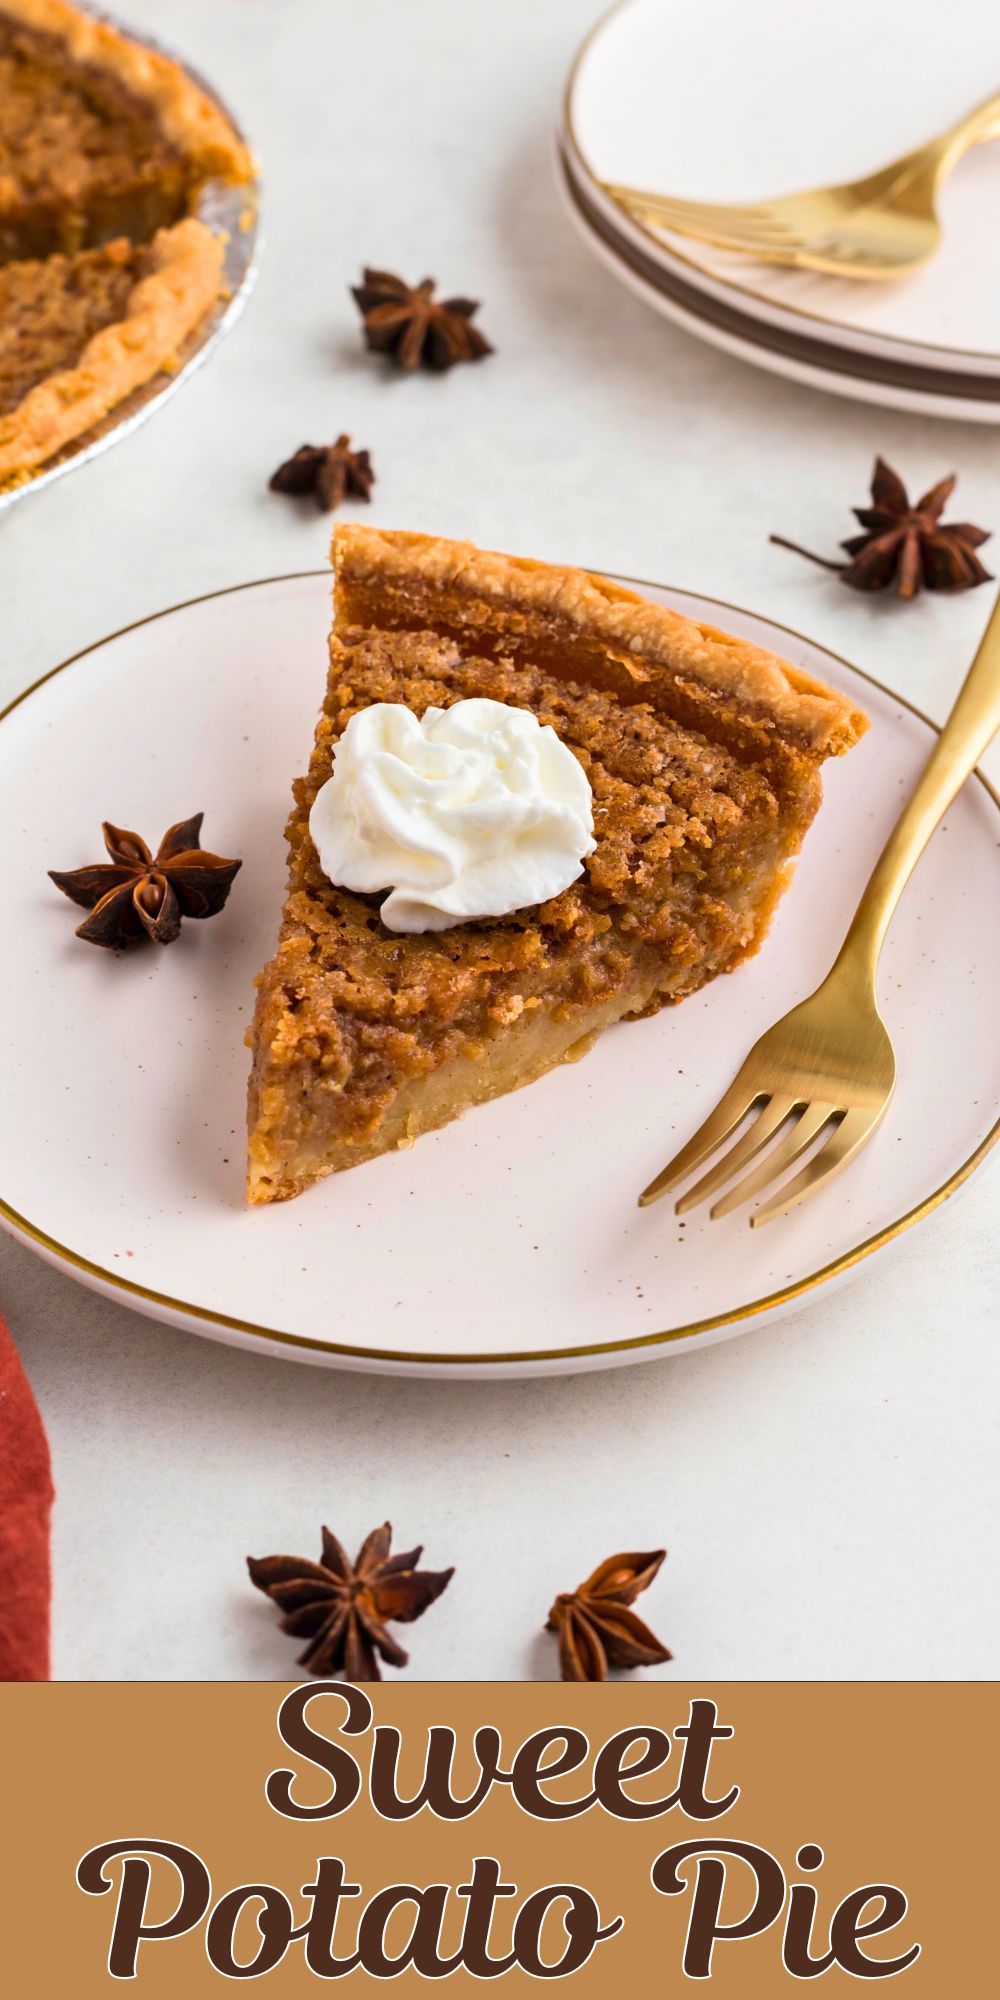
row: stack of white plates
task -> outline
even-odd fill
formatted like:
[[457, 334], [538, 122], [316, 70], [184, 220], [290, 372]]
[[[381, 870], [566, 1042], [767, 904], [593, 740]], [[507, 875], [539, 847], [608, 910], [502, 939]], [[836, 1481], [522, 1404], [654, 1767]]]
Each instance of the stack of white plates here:
[[759, 263], [632, 220], [603, 187], [608, 181], [693, 199], [739, 202], [860, 177], [946, 128], [1000, 86], [1000, 11], [995, 0], [949, 0], [945, 11], [928, 0], [844, 0], [820, 14], [796, 0], [698, 0], [621, 0], [587, 37], [570, 74], [559, 135], [559, 172], [572, 216], [595, 255], [657, 310], [701, 338], [776, 373], [832, 392], [924, 414], [1000, 424], [1000, 142], [967, 153], [940, 196], [944, 244], [930, 264], [893, 281], [861, 282]]

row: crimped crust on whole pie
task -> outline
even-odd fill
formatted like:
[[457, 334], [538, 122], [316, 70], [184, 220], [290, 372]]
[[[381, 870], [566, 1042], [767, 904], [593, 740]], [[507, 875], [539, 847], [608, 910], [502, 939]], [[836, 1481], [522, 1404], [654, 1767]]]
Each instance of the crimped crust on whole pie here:
[[[41, 316], [38, 292], [48, 287], [58, 301], [61, 287], [73, 282], [74, 269], [102, 260], [135, 277], [123, 298], [113, 291], [115, 317], [88, 338], [73, 362], [45, 375], [0, 420], [0, 483], [41, 464], [104, 417], [109, 410], [173, 361], [179, 347], [211, 306], [219, 291], [224, 249], [223, 241], [192, 217], [156, 234], [151, 244], [138, 250], [121, 240], [99, 251], [79, 252], [75, 258], [54, 257], [39, 265], [0, 265], [0, 349], [5, 343], [10, 322], [3, 302], [29, 298], [36, 337]], [[18, 347], [15, 321], [12, 342]]]
[[[289, 826], [289, 882], [277, 953], [259, 979], [249, 1103], [248, 1198], [256, 1203], [289, 1198], [323, 1175], [370, 1159], [583, 1052], [601, 1028], [681, 998], [757, 949], [820, 798], [819, 764], [850, 747], [867, 723], [851, 702], [778, 658], [586, 573], [479, 551], [468, 544], [347, 526], [333, 535], [336, 605], [327, 690], [308, 774], [296, 784]], [[309, 832], [309, 808], [330, 773], [336, 742], [353, 713], [375, 701], [403, 701], [417, 713], [477, 694], [529, 709], [556, 731], [585, 767], [593, 790], [595, 846], [578, 881], [543, 906], [416, 937], [388, 931], [379, 918], [380, 897], [353, 894], [325, 880]]]
[[168, 142], [195, 168], [200, 179], [219, 177], [239, 181], [251, 176], [253, 159], [221, 110], [173, 59], [128, 37], [111, 24], [80, 11], [67, 0], [0, 0], [0, 18], [63, 46], [68, 61], [83, 73], [103, 74], [114, 80], [129, 97], [145, 106]]

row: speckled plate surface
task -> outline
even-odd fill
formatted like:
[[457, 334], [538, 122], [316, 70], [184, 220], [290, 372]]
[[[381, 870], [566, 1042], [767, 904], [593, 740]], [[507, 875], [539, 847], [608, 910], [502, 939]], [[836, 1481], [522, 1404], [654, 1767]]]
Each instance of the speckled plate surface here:
[[[249, 1212], [243, 1204], [244, 1107], [253, 976], [273, 948], [285, 879], [283, 830], [292, 776], [305, 766], [324, 675], [330, 579], [324, 573], [261, 582], [180, 606], [110, 638], [55, 671], [7, 712], [0, 724], [0, 795], [5, 868], [5, 962], [0, 1001], [4, 1112], [0, 1124], [0, 1220], [46, 1258], [142, 1312], [244, 1347], [355, 1368], [481, 1377], [590, 1368], [674, 1353], [766, 1323], [900, 1241], [986, 1156], [1000, 1121], [1000, 927], [988, 917], [1000, 897], [1000, 802], [981, 779], [969, 781], [921, 861], [898, 909], [884, 957], [879, 990], [900, 1061], [897, 1097], [875, 1139], [848, 1172], [782, 1222], [751, 1232], [744, 1215], [678, 1222], [666, 1202], [639, 1212], [634, 1198], [727, 1086], [753, 1038], [827, 971], [880, 845], [933, 742], [933, 726], [888, 692], [803, 637], [728, 605], [645, 584], [649, 596], [772, 648], [843, 688], [869, 711], [873, 727], [854, 753], [827, 769], [827, 797], [765, 946], [755, 959], [674, 1010], [608, 1031], [589, 1056], [397, 1153], [325, 1182], [291, 1204]], [[74, 910], [48, 883], [45, 870], [97, 859], [103, 816], [157, 839], [169, 822], [204, 807], [206, 841], [245, 860], [225, 913], [208, 924], [188, 924], [175, 946], [114, 958], [74, 939]]]
[[[101, 422], [76, 439], [28, 481], [0, 490], [0, 514], [34, 495], [120, 441], [163, 406], [208, 358], [244, 311], [255, 282], [262, 244], [259, 179], [235, 187], [212, 181], [201, 190], [194, 213], [216, 232], [224, 232], [227, 238], [223, 270], [223, 289], [211, 312], [200, 323], [178, 352], [176, 368], [168, 374], [161, 372], [109, 412]], [[242, 140], [249, 143], [229, 105], [202, 75], [159, 41], [115, 21], [131, 39], [157, 49], [178, 61], [192, 81], [217, 103]], [[102, 18], [114, 18], [100, 8], [82, 9]]]

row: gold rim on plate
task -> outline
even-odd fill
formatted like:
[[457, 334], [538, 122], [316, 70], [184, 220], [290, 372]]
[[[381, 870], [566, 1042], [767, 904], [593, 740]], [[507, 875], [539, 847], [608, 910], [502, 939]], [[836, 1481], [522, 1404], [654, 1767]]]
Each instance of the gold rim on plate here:
[[[818, 314], [784, 299], [776, 300], [749, 284], [711, 270], [671, 242], [668, 246], [657, 233], [635, 217], [627, 217], [631, 227], [661, 253], [665, 252], [694, 275], [689, 289], [701, 292], [702, 299], [709, 297], [697, 283], [698, 277], [774, 310], [787, 313], [821, 328], [835, 328], [846, 335], [888, 345], [897, 337]], [[635, 0], [613, 0], [613, 4], [598, 18], [577, 49], [568, 75], [563, 98], [563, 126], [584, 172], [598, 188], [602, 181], [584, 151], [572, 117], [572, 99], [579, 72], [591, 48], [613, 18]], [[905, 345], [939, 356], [960, 353], [969, 359], [1000, 364], [1000, 352], [960, 347], [954, 349], [906, 335]], [[763, 323], [749, 312], [745, 316], [757, 327]], [[661, 279], [667, 276], [659, 262], [655, 267]], [[626, 239], [616, 238], [616, 246], [622, 248]], [[870, 357], [880, 367], [878, 356]], [[886, 379], [876, 374], [874, 380]], [[658, 289], [668, 289], [661, 283]]]
[[565, 149], [558, 148], [558, 161], [566, 200], [573, 207], [584, 230], [594, 233], [611, 258], [624, 265], [647, 289], [672, 302], [698, 324], [718, 328], [752, 352], [739, 357], [749, 360], [759, 353], [775, 353], [821, 374], [897, 389], [904, 393], [951, 400], [956, 406], [954, 412], [940, 412], [961, 421], [963, 404], [987, 408], [1000, 405], [1000, 373], [996, 378], [873, 357], [757, 320], [681, 279], [671, 278], [645, 251], [617, 234], [575, 178]]
[[[401, 1351], [324, 1339], [272, 1328], [177, 1298], [110, 1271], [49, 1235], [0, 1196], [0, 1220], [12, 1234], [36, 1246], [48, 1260], [94, 1281], [94, 1287], [135, 1302], [150, 1315], [218, 1328], [275, 1345], [362, 1361], [373, 1361], [398, 1370], [410, 1366], [486, 1368], [515, 1364], [547, 1365], [592, 1356], [652, 1351], [777, 1310], [815, 1290], [892, 1241], [940, 1205], [968, 1179], [1000, 1138], [1000, 1117], [966, 1160], [943, 1184], [904, 1215], [806, 1277], [735, 1309], [677, 1327], [631, 1337], [539, 1350], [514, 1349], [486, 1354], [424, 1350]], [[41, 676], [0, 711], [0, 724], [54, 677], [122, 636], [193, 606], [248, 590], [330, 574], [326, 569], [310, 569], [250, 581], [200, 594], [129, 623], [71, 655]], [[731, 602], [634, 577], [615, 575], [610, 580], [641, 590], [666, 590], [741, 617], [760, 617]], [[938, 735], [938, 725], [912, 703], [827, 647], [820, 648], [827, 656], [909, 712]], [[817, 642], [776, 620], [763, 620], [774, 629], [810, 647]], [[1000, 795], [980, 770], [972, 775], [1000, 811]]]

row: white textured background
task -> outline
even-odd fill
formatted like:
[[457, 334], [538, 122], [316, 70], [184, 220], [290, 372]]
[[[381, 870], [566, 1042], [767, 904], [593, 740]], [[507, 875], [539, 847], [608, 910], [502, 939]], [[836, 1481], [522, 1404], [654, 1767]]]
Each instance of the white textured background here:
[[[960, 516], [1000, 526], [998, 433], [892, 415], [792, 388], [702, 348], [635, 302], [592, 262], [565, 222], [552, 181], [551, 136], [564, 75], [598, 0], [129, 0], [129, 18], [171, 40], [226, 90], [263, 158], [268, 238], [258, 290], [245, 319], [209, 366], [155, 421], [115, 452], [0, 521], [0, 701], [68, 654], [133, 618], [218, 585], [322, 563], [329, 525], [266, 493], [268, 473], [299, 442], [348, 430], [372, 451], [379, 477], [371, 518], [668, 581], [743, 603], [817, 637], [937, 716], [946, 712], [990, 607], [988, 592], [907, 607], [859, 598], [766, 543], [772, 528], [825, 550], [846, 528], [879, 448], [916, 488], [958, 468]], [[671, 1559], [645, 1605], [684, 1677], [992, 1677], [1000, 1668], [996, 1565], [1000, 1161], [993, 1160], [960, 1198], [907, 1238], [886, 1262], [786, 1324], [709, 1351], [611, 1374], [522, 1384], [429, 1384], [335, 1375], [214, 1347], [103, 1302], [0, 1238], [0, 1301], [26, 1361], [49, 1429], [56, 1469], [56, 1672], [62, 1677], [286, 1677], [293, 1651], [241, 1574], [246, 1551], [317, 1551], [321, 1518], [352, 1544], [387, 1513], [432, 1566], [459, 1565], [451, 1590], [412, 1632], [413, 1673], [429, 1678], [548, 1677], [555, 1655], [535, 1634], [552, 1596], [617, 1547], [668, 1544]], [[366, 259], [477, 297], [498, 358], [442, 379], [388, 377], [363, 356], [347, 288]]]

